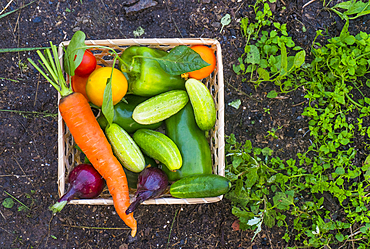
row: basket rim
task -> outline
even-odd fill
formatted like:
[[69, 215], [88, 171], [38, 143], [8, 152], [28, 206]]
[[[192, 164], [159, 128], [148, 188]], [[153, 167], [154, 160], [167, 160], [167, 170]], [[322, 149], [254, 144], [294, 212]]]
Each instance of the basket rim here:
[[[221, 47], [219, 41], [215, 39], [211, 38], [141, 38], [139, 39], [109, 39], [89, 40], [85, 40], [85, 45], [95, 45], [106, 44], [107, 46], [112, 45], [124, 46], [141, 45], [164, 45], [162, 46], [171, 45], [176, 45], [174, 44], [181, 45], [179, 44], [188, 45], [198, 45], [202, 44], [207, 45], [215, 45]], [[67, 41], [62, 41], [59, 45], [59, 47], [68, 46], [71, 40]]]
[[[217, 74], [215, 78], [215, 82], [218, 87], [218, 91], [217, 98], [219, 106], [217, 111], [218, 115], [218, 129], [215, 130], [219, 142], [216, 147], [218, 152], [218, 165], [215, 165], [218, 175], [225, 176], [224, 125], [224, 80], [222, 58], [221, 44], [218, 40], [210, 38], [142, 38], [140, 39], [115, 39], [93, 40], [86, 40], [84, 44], [89, 45], [118, 46], [126, 47], [135, 45], [146, 46], [168, 46], [185, 45], [189, 46], [194, 45], [202, 45], [215, 46], [215, 49], [217, 61]], [[64, 154], [65, 150], [63, 121], [59, 111], [58, 112], [58, 192], [60, 197], [65, 193], [65, 167]], [[215, 197], [199, 198], [185, 198], [161, 197], [147, 200], [141, 204], [197, 204], [217, 202], [223, 200], [223, 195]], [[69, 204], [107, 205], [113, 205], [113, 200], [110, 198], [99, 198], [95, 199], [75, 199], [70, 201]], [[67, 46], [71, 41], [64, 41], [59, 44], [58, 55], [62, 66], [63, 64], [63, 46]], [[60, 100], [61, 96], [58, 92], [58, 101]], [[133, 201], [131, 197], [129, 201]]]

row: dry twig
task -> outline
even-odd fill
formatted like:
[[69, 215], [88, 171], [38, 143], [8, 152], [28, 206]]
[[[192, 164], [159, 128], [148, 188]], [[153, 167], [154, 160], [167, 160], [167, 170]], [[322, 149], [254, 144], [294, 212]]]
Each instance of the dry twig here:
[[27, 175], [23, 169], [20, 164], [16, 159], [17, 158], [12, 157], [15, 161], [23, 173], [31, 184], [34, 189], [35, 187], [32, 182], [31, 180]]
[[0, 15], [6, 10], [13, 1], [14, 0], [10, 0], [8, 3], [0, 13]]
[[316, 1], [317, 0], [310, 0], [310, 1], [303, 5], [302, 8], [303, 9], [304, 8], [310, 4]]
[[128, 230], [132, 228], [123, 228], [107, 227], [96, 227], [80, 226], [70, 225], [62, 224], [62, 226], [70, 227], [74, 228], [85, 229], [89, 229], [106, 230]]

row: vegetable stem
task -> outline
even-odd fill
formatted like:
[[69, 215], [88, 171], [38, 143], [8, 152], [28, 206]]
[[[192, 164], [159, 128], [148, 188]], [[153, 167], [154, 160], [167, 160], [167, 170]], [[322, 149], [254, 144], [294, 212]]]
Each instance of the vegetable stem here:
[[54, 214], [61, 211], [67, 203], [67, 201], [60, 201], [62, 202], [58, 202], [53, 205], [54, 206], [49, 207], [49, 211], [50, 209]]
[[60, 63], [58, 58], [57, 47], [50, 42], [52, 53], [52, 55], [49, 49], [44, 50], [46, 57], [38, 50], [37, 52], [42, 62], [39, 61], [43, 67], [44, 71], [38, 66], [36, 64], [32, 59], [28, 58], [28, 60], [49, 82], [62, 96], [66, 96], [72, 93], [71, 84], [67, 85], [61, 68]]

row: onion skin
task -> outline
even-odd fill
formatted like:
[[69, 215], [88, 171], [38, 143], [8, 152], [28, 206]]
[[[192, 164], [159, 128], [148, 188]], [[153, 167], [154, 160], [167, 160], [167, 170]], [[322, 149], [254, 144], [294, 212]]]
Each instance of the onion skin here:
[[135, 199], [131, 204], [126, 211], [126, 215], [132, 212], [137, 208], [139, 204], [146, 200], [150, 198], [155, 198], [161, 195], [166, 189], [168, 185], [168, 178], [166, 174], [162, 170], [158, 168], [150, 167], [146, 168], [139, 174], [137, 186], [137, 190], [135, 194]]
[[70, 173], [68, 177], [69, 186], [68, 190], [53, 206], [49, 208], [54, 213], [60, 212], [64, 207], [67, 203], [75, 197], [82, 198], [94, 198], [100, 195], [103, 190], [105, 186], [105, 182], [102, 177], [91, 164], [80, 164], [73, 169]]

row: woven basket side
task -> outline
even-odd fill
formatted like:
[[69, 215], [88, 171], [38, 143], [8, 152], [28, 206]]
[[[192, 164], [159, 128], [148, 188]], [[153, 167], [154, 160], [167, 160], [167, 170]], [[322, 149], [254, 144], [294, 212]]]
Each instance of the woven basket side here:
[[216, 55], [218, 59], [217, 62], [217, 73], [218, 71], [217, 80], [218, 84], [217, 97], [218, 104], [217, 108], [218, 112], [218, 120], [217, 124], [218, 124], [217, 130], [218, 142], [217, 146], [218, 148], [218, 174], [222, 176], [225, 176], [225, 150], [224, 131], [224, 127], [225, 123], [224, 118], [224, 76], [223, 72], [222, 51], [221, 46], [219, 42], [217, 40], [216, 47]]
[[[215, 70], [211, 76], [203, 80], [203, 81], [210, 91], [214, 99], [217, 112], [216, 124], [214, 128], [209, 131], [209, 142], [212, 155], [213, 165], [213, 173], [224, 176], [225, 174], [224, 151], [224, 92], [222, 57], [220, 44], [217, 40], [211, 39], [177, 39], [136, 39], [106, 40], [86, 41], [86, 45], [108, 46], [114, 49], [120, 54], [128, 47], [134, 45], [146, 46], [158, 48], [167, 51], [178, 45], [185, 45], [189, 46], [202, 44], [210, 46], [213, 51], [216, 52], [217, 61], [217, 65]], [[58, 169], [58, 188], [60, 197], [65, 191], [65, 180], [70, 172], [76, 165], [80, 163], [80, 152], [76, 148], [72, 137], [59, 114], [58, 125], [58, 154], [59, 158]], [[142, 204], [192, 204], [216, 202], [222, 200], [222, 196], [207, 198], [201, 198], [181, 199], [173, 198], [167, 193], [158, 198], [147, 200]], [[106, 192], [96, 199], [77, 199], [70, 202], [72, 204], [107, 205], [112, 205], [113, 202]], [[91, 49], [100, 64], [107, 66], [112, 66], [113, 61], [109, 49], [96, 47]], [[63, 55], [62, 45], [68, 46], [69, 42], [62, 42], [59, 47], [59, 57], [62, 63]], [[133, 197], [132, 191], [129, 197]], [[61, 98], [59, 94], [58, 100]]]

